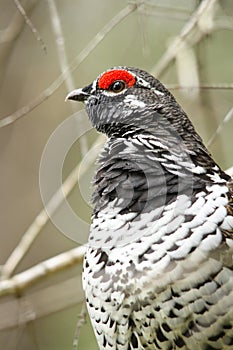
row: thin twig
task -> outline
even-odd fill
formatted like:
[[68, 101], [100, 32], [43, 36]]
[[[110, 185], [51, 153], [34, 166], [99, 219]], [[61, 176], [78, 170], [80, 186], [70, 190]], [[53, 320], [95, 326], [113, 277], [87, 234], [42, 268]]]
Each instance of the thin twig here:
[[67, 74], [68, 70], [72, 71], [78, 68], [78, 67], [88, 56], [106, 36], [109, 32], [123, 20], [127, 17], [134, 11], [136, 10], [137, 6], [136, 4], [129, 4], [111, 19], [94, 37], [89, 43], [72, 62], [68, 68], [47, 88], [43, 92], [27, 105], [21, 108], [12, 114], [0, 120], [0, 128], [8, 125], [12, 123], [21, 118], [31, 111], [43, 102], [48, 98], [61, 86], [65, 79]]
[[193, 33], [193, 31], [196, 27], [197, 30], [190, 40], [191, 40], [192, 44], [196, 43], [202, 39], [212, 28], [210, 26], [204, 30], [200, 25], [200, 21], [208, 12], [212, 14], [212, 10], [217, 0], [203, 0], [197, 9], [193, 14], [188, 22], [184, 26], [180, 33], [173, 41], [169, 46], [156, 65], [152, 68], [151, 73], [157, 77], [161, 76], [175, 58], [178, 52], [178, 51], [182, 49], [184, 44]]
[[138, 11], [138, 26], [139, 26], [142, 39], [142, 51], [144, 55], [144, 56], [149, 52], [148, 43], [147, 33], [145, 23], [145, 17], [143, 11], [140, 9], [145, 7], [143, 5], [141, 5], [139, 10]]
[[[26, 254], [38, 235], [49, 220], [49, 218], [46, 210], [42, 209], [35, 219], [23, 235], [20, 241], [9, 257], [6, 262], [2, 267], [1, 273], [3, 278], [9, 278], [13, 273], [20, 262]], [[84, 175], [96, 158], [99, 152], [105, 138], [103, 135], [100, 135], [95, 142], [88, 153], [85, 159], [85, 165], [79, 163], [68, 176], [64, 182], [62, 188], [62, 190], [60, 189], [55, 193], [47, 204], [50, 213], [54, 213], [60, 206], [72, 190], [76, 184], [78, 180]]]
[[188, 16], [184, 14], [175, 14], [177, 13], [172, 14], [166, 13], [159, 10], [152, 10], [146, 9], [142, 11], [140, 11], [140, 14], [144, 15], [147, 17], [158, 17], [161, 21], [161, 18], [168, 20], [172, 20], [185, 21], [188, 19]]
[[214, 90], [232, 90], [233, 88], [233, 83], [212, 83], [208, 84], [202, 83], [200, 85], [196, 86], [182, 86], [178, 84], [166, 84], [166, 86], [168, 89], [175, 90], [186, 89], [190, 90], [194, 89], [198, 89], [209, 90], [207, 89]]
[[57, 9], [56, 4], [54, 0], [47, 0], [49, 6], [51, 22], [55, 37], [56, 41], [57, 48], [59, 61], [61, 72], [66, 72], [66, 74], [64, 77], [64, 82], [67, 89], [69, 91], [73, 90], [75, 88], [73, 79], [71, 73], [68, 69], [68, 62], [65, 48], [64, 37], [62, 31], [62, 29], [59, 15]]
[[186, 8], [182, 7], [177, 7], [179, 6], [174, 7], [170, 5], [162, 4], [160, 5], [159, 3], [153, 2], [148, 1], [150, 2], [145, 1], [144, 3], [150, 10], [154, 8], [157, 10], [160, 9], [158, 10], [169, 12], [169, 11], [173, 12], [182, 13], [190, 13], [190, 10]]
[[78, 345], [80, 333], [82, 327], [86, 322], [86, 317], [87, 313], [86, 306], [86, 301], [84, 300], [82, 304], [82, 308], [79, 316], [76, 328], [74, 336], [73, 346], [73, 350], [77, 350], [78, 349]]
[[27, 15], [26, 11], [25, 10], [19, 0], [14, 0], [16, 6], [19, 11], [23, 17], [25, 21], [25, 22], [31, 30], [37, 41], [40, 42], [41, 46], [43, 51], [46, 52], [46, 46], [43, 40], [38, 31], [33, 24]]
[[159, 17], [161, 20], [161, 16], [163, 18], [175, 20], [183, 20], [187, 21], [190, 15], [190, 10], [186, 8], [168, 6], [164, 5], [161, 5], [154, 3], [144, 1], [144, 6], [139, 9], [140, 14], [142, 14], [148, 16]]
[[[67, 72], [64, 78], [65, 80], [64, 82], [66, 86], [68, 92], [75, 89], [75, 85], [72, 76], [71, 72], [68, 68], [68, 61], [65, 48], [64, 36], [63, 35], [61, 23], [59, 15], [56, 4], [54, 0], [47, 0], [49, 5], [50, 15], [52, 26], [56, 40], [59, 61], [61, 72]], [[82, 157], [87, 153], [88, 149], [87, 141], [85, 135], [84, 135], [78, 139], [80, 147]], [[77, 103], [73, 102], [71, 105], [73, 112], [77, 112]], [[79, 130], [81, 134], [84, 129], [82, 123], [79, 123]]]
[[44, 279], [54, 273], [59, 271], [64, 270], [72, 266], [82, 263], [83, 257], [86, 250], [86, 246], [80, 246], [67, 252], [62, 253], [58, 255], [40, 263], [10, 278], [0, 281], [0, 296], [3, 296], [13, 294], [17, 294], [19, 295], [32, 285], [41, 280]]
[[215, 131], [208, 141], [207, 143], [207, 147], [210, 147], [216, 137], [222, 130], [225, 124], [229, 122], [233, 115], [233, 106], [228, 112], [221, 123], [220, 123]]
[[[19, 35], [25, 23], [24, 19], [21, 14], [17, 10], [13, 15], [7, 27], [3, 29], [0, 30], [0, 44], [8, 44], [13, 42]], [[37, 0], [33, 1], [30, 1], [26, 2], [25, 7], [26, 11], [28, 12], [32, 10], [35, 5]], [[11, 49], [11, 44], [9, 49], [7, 46], [7, 51]], [[2, 46], [1, 48], [1, 54], [2, 52]]]

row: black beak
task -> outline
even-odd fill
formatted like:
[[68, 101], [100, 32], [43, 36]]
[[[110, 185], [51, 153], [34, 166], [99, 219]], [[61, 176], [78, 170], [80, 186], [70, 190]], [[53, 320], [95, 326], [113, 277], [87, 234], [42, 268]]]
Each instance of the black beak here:
[[81, 87], [80, 89], [76, 89], [70, 92], [66, 97], [65, 101], [70, 100], [78, 101], [83, 102], [90, 96], [90, 94], [84, 91], [83, 90]]

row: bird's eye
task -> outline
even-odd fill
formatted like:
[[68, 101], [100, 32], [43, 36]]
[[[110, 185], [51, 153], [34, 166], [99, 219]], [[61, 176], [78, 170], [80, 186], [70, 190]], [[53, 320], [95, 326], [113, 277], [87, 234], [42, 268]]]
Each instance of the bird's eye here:
[[125, 89], [126, 85], [127, 84], [123, 81], [121, 80], [117, 80], [109, 87], [109, 91], [111, 91], [115, 93], [118, 93]]

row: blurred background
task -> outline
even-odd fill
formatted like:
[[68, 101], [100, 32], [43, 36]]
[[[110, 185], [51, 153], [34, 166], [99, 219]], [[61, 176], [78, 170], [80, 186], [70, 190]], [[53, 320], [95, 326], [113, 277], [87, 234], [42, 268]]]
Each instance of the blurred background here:
[[[0, 292], [0, 348], [7, 350], [21, 349], [50, 350], [72, 349], [75, 331], [82, 305], [83, 296], [81, 284], [82, 257], [84, 249], [77, 246], [87, 241], [91, 212], [91, 180], [95, 167], [94, 161], [103, 138], [92, 129], [85, 113], [80, 111], [84, 106], [64, 101], [68, 92], [75, 88], [84, 86], [93, 81], [99, 73], [116, 65], [136, 66], [151, 72], [170, 89], [189, 116], [216, 160], [224, 170], [233, 166], [233, 122], [232, 97], [233, 79], [232, 58], [233, 2], [229, 0], [177, 0], [119, 1], [109, 0], [24, 0], [18, 1], [0, 0], [0, 155], [1, 159], [0, 186], [1, 200], [0, 261], [1, 269]], [[47, 215], [42, 202], [39, 183], [40, 163], [44, 148], [54, 131], [70, 116], [74, 116], [76, 125], [73, 131], [80, 135], [69, 149], [63, 162], [62, 173], [67, 201], [79, 220], [77, 227], [77, 237], [71, 237], [56, 226]], [[86, 324], [80, 328], [78, 349], [98, 350], [88, 319]], [[56, 213], [63, 201], [55, 197], [53, 204]], [[48, 177], [52, 175], [55, 168], [52, 158], [48, 168]], [[60, 151], [58, 146], [54, 153], [54, 160]]]

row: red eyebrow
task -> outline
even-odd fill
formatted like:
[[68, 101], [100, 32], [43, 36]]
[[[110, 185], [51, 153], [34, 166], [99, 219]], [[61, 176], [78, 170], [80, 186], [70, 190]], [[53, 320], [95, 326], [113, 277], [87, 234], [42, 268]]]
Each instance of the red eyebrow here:
[[124, 82], [128, 85], [126, 86], [130, 87], [134, 85], [136, 81], [134, 76], [130, 73], [128, 71], [121, 69], [123, 70], [115, 70], [109, 71], [101, 75], [98, 81], [98, 84], [99, 88], [107, 90], [105, 89], [107, 89], [112, 85], [114, 81], [119, 80], [125, 81]]

